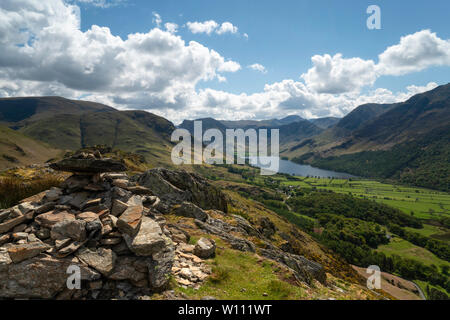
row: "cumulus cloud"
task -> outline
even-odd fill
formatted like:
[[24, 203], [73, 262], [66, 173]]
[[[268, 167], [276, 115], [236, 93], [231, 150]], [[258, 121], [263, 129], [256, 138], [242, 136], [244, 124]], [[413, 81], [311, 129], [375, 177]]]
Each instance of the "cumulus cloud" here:
[[256, 63], [255, 64], [249, 65], [248, 68], [253, 70], [258, 71], [262, 73], [266, 74], [267, 72], [266, 68], [263, 65]]
[[384, 52], [379, 55], [378, 64], [371, 60], [365, 60], [357, 57], [353, 58], [344, 58], [341, 53], [333, 56], [326, 54], [322, 56], [316, 55], [311, 58], [313, 66], [305, 73], [300, 76], [309, 88], [319, 93], [330, 93], [334, 94], [350, 92], [354, 91], [359, 92], [362, 87], [373, 85], [377, 78], [386, 75], [402, 75], [413, 72], [417, 72], [432, 66], [450, 66], [450, 40], [443, 40], [429, 30], [424, 30], [402, 37], [398, 44], [388, 47]]
[[186, 25], [191, 32], [195, 34], [200, 33], [205, 33], [209, 35], [219, 26], [219, 24], [213, 20], [208, 20], [210, 21], [198, 22], [187, 22]]
[[207, 20], [209, 21], [200, 22], [194, 21], [196, 22], [187, 22], [186, 25], [191, 32], [195, 34], [202, 33], [209, 35], [214, 32], [220, 35], [227, 33], [235, 34], [238, 33], [238, 27], [234, 26], [231, 22], [224, 22], [220, 24], [213, 20]]
[[383, 53], [379, 55], [379, 64], [376, 66], [380, 74], [391, 75], [401, 75], [422, 70], [431, 66], [438, 66], [443, 65], [450, 66], [450, 40], [445, 40], [441, 39], [434, 33], [429, 30], [423, 30], [413, 34], [402, 37], [399, 44], [388, 47]]
[[316, 55], [311, 58], [313, 66], [309, 71], [301, 76], [308, 87], [319, 93], [340, 93], [352, 91], [358, 91], [362, 86], [371, 85], [376, 81], [375, 64], [372, 60], [365, 60], [357, 58], [344, 59], [340, 53], [333, 56], [326, 54], [322, 56]]
[[[85, 32], [80, 30], [79, 8], [59, 0], [48, 0], [43, 3], [39, 0], [3, 0], [0, 5], [0, 43], [2, 54], [0, 58], [0, 79], [20, 82], [31, 81], [25, 87], [31, 90], [42, 86], [34, 86], [33, 82], [51, 83], [74, 90], [74, 93], [83, 92], [94, 93], [104, 98], [105, 93], [113, 93], [119, 95], [123, 93], [137, 94], [144, 90], [149, 104], [153, 101], [162, 105], [174, 106], [179, 102], [178, 109], [186, 105], [182, 103], [185, 99], [186, 92], [191, 92], [199, 81], [207, 81], [218, 77], [221, 72], [236, 72], [241, 66], [235, 61], [227, 60], [218, 53], [194, 41], [187, 43], [178, 36], [172, 33], [155, 28], [146, 33], [129, 34], [126, 40], [113, 35], [109, 28], [94, 25]], [[15, 93], [9, 86], [7, 96]], [[124, 102], [123, 98], [110, 100]]]
[[216, 30], [216, 33], [220, 35], [226, 33], [230, 33], [234, 34], [238, 32], [238, 28], [231, 23], [229, 22], [224, 22], [220, 27], [220, 28]]

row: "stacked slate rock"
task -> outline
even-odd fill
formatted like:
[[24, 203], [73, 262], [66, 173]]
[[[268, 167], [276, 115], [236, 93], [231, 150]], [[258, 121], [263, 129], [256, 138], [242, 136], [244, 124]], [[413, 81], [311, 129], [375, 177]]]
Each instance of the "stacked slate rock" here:
[[[135, 299], [166, 288], [175, 262], [182, 255], [196, 261], [188, 265], [183, 264], [185, 274], [191, 275], [189, 279], [178, 278], [186, 285], [197, 285], [209, 275], [210, 271], [199, 258], [191, 254], [192, 250], [186, 243], [190, 236], [174, 227], [167, 226], [162, 214], [155, 208], [162, 202], [149, 189], [132, 182], [124, 172], [126, 168], [123, 163], [110, 159], [102, 158], [100, 154], [81, 153], [51, 165], [52, 169], [74, 173], [59, 186], [21, 201], [19, 205], [9, 209], [0, 211], [0, 298], [52, 298], [71, 299], [90, 298], [109, 299], [114, 298]], [[81, 290], [69, 289], [67, 283], [69, 266], [79, 266], [81, 273]]]

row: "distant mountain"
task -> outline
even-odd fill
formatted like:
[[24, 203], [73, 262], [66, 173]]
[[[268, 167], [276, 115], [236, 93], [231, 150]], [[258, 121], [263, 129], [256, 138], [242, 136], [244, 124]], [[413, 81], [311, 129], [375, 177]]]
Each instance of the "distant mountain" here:
[[344, 129], [348, 131], [352, 131], [362, 127], [366, 123], [371, 120], [390, 109], [396, 105], [388, 104], [366, 104], [360, 106], [356, 108], [339, 121], [336, 125], [337, 128]]
[[293, 122], [279, 127], [280, 133], [280, 144], [286, 144], [286, 143], [302, 141], [303, 139], [311, 137], [319, 134], [324, 130], [307, 120], [300, 120], [302, 121]]
[[[84, 147], [102, 144], [115, 148], [144, 155], [150, 163], [160, 163], [169, 162], [171, 149], [170, 135], [175, 128], [171, 122], [163, 118], [144, 111], [119, 111], [115, 109], [101, 104], [84, 101], [77, 101], [56, 97], [45, 97], [41, 98], [22, 98], [0, 99], [0, 122], [31, 138], [44, 142], [54, 148], [66, 150], [75, 150]], [[14, 110], [20, 110], [16, 114]]]
[[291, 115], [289, 116], [288, 116], [278, 120], [280, 124], [288, 124], [301, 121], [304, 120], [303, 118], [297, 115]]
[[[241, 129], [245, 130], [250, 129], [280, 129], [280, 144], [291, 142], [301, 141], [302, 139], [316, 135], [324, 131], [309, 121], [294, 115], [281, 119], [254, 121], [248, 121], [244, 120], [236, 121], [221, 121], [210, 118], [197, 119], [197, 121], [202, 121], [203, 134], [207, 129], [219, 129], [225, 136], [226, 129]], [[186, 129], [192, 134], [194, 133], [194, 120], [184, 120], [182, 124], [178, 127]]]
[[341, 119], [342, 118], [332, 117], [326, 117], [322, 118], [310, 119], [308, 120], [317, 126], [322, 129], [327, 129], [332, 127], [338, 123]]
[[219, 120], [220, 122], [228, 128], [233, 129], [241, 128], [244, 129], [253, 128], [268, 127], [273, 128], [292, 123], [303, 120], [305, 120], [299, 116], [295, 115], [291, 115], [280, 119], [258, 120], [239, 120], [235, 121]]
[[359, 140], [375, 142], [381, 144], [385, 144], [389, 143], [396, 144], [403, 141], [413, 140], [434, 130], [442, 127], [450, 130], [450, 84], [438, 87], [433, 90], [420, 94], [414, 96], [405, 102], [392, 105], [389, 109], [377, 117], [361, 126], [353, 133], [354, 137]]
[[179, 124], [179, 128], [182, 128], [188, 130], [193, 136], [194, 132], [194, 121], [201, 121], [202, 123], [202, 128], [203, 132], [204, 132], [209, 129], [217, 129], [221, 131], [224, 135], [227, 128], [221, 121], [216, 120], [212, 118], [201, 118], [203, 119], [191, 120], [184, 120], [180, 126]]
[[338, 170], [369, 177], [393, 178], [417, 185], [445, 190], [450, 190], [450, 136], [450, 84], [437, 87], [430, 91], [413, 96], [405, 102], [385, 105], [371, 104], [360, 106], [344, 118], [334, 127], [313, 138], [303, 141], [287, 150], [286, 154], [300, 162], [307, 162], [324, 168]]
[[99, 103], [77, 100], [71, 100], [60, 97], [25, 97], [23, 98], [0, 98], [0, 123], [6, 124], [11, 123], [18, 125], [21, 125], [23, 121], [32, 121], [50, 117], [57, 114], [66, 114], [77, 115], [89, 112], [94, 112], [115, 111], [114, 108]]

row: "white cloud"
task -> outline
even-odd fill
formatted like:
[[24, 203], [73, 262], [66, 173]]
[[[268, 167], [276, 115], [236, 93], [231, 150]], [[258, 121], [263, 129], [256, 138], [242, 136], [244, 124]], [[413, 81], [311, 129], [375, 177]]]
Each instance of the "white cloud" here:
[[153, 15], [152, 22], [159, 28], [161, 27], [162, 19], [160, 15], [156, 12], [152, 12], [152, 17]]
[[246, 37], [247, 41], [249, 37], [247, 33], [244, 33], [243, 35], [245, 39]]
[[262, 73], [266, 74], [267, 72], [266, 68], [263, 65], [256, 63], [255, 64], [249, 65], [248, 68], [253, 70], [258, 71]]
[[304, 80], [307, 86], [318, 93], [340, 93], [353, 91], [357, 91], [364, 86], [373, 84], [376, 80], [375, 63], [371, 60], [365, 60], [357, 58], [344, 59], [341, 54], [337, 54], [332, 57], [326, 53], [324, 56], [316, 55], [311, 58], [313, 66], [309, 71], [301, 76]]
[[213, 20], [208, 20], [210, 21], [198, 22], [187, 22], [186, 24], [188, 28], [191, 32], [195, 34], [200, 33], [205, 33], [209, 35], [210, 34], [219, 26], [219, 24]]
[[216, 33], [220, 35], [226, 33], [230, 33], [234, 34], [238, 32], [238, 28], [231, 23], [229, 22], [224, 22], [220, 27], [220, 28], [216, 30]]
[[178, 25], [176, 23], [172, 23], [168, 22], [169, 23], [165, 23], [166, 32], [167, 31], [171, 33], [176, 33], [178, 30]]
[[238, 27], [234, 26], [231, 22], [224, 22], [220, 24], [213, 20], [207, 20], [209, 21], [200, 22], [194, 21], [196, 22], [187, 22], [186, 25], [191, 32], [195, 34], [202, 33], [209, 35], [214, 32], [219, 35], [227, 33], [235, 34], [238, 33]]
[[93, 5], [93, 6], [103, 8], [107, 8], [111, 7], [116, 6], [126, 1], [124, 0], [74, 0], [71, 2], [76, 2], [81, 3]]
[[399, 44], [387, 48], [383, 53], [379, 55], [379, 64], [376, 66], [380, 74], [389, 75], [401, 75], [422, 70], [431, 66], [438, 66], [443, 65], [450, 66], [450, 40], [445, 40], [441, 39], [434, 33], [429, 30], [423, 30], [413, 34], [402, 37]]
[[428, 30], [423, 30], [413, 34], [402, 37], [398, 44], [388, 47], [384, 52], [380, 54], [378, 64], [371, 60], [364, 60], [360, 58], [343, 58], [342, 54], [337, 54], [333, 56], [326, 54], [322, 56], [316, 55], [312, 57], [313, 67], [306, 72], [301, 77], [309, 88], [319, 93], [334, 93], [359, 92], [362, 87], [373, 85], [376, 79], [384, 75], [402, 75], [413, 72], [417, 72], [432, 66], [450, 66], [450, 40], [444, 40], [439, 38], [436, 34]]
[[[221, 72], [236, 72], [241, 66], [235, 61], [227, 60], [218, 53], [194, 41], [186, 43], [177, 35], [155, 28], [146, 33], [132, 33], [125, 39], [112, 35], [109, 28], [94, 25], [85, 32], [80, 30], [80, 19], [78, 7], [67, 4], [60, 0], [48, 0], [43, 3], [39, 0], [3, 0], [0, 4], [0, 54], [0, 79], [18, 83], [34, 93], [42, 89], [44, 84], [56, 86], [61, 93], [63, 87], [74, 91], [71, 96], [81, 93], [91, 93], [93, 97], [109, 97], [109, 101], [118, 101], [116, 105], [124, 104], [124, 97], [141, 96], [149, 99], [139, 107], [154, 103], [180, 108], [185, 107], [186, 96], [192, 92], [199, 81], [206, 81], [218, 78]], [[3, 96], [15, 95], [17, 90], [4, 85], [2, 89]]]

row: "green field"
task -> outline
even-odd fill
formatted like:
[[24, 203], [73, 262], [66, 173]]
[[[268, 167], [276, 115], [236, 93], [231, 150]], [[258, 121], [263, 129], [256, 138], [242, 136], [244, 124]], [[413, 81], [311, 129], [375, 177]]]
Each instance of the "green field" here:
[[393, 238], [388, 245], [380, 245], [377, 250], [384, 253], [389, 256], [396, 254], [402, 257], [417, 260], [429, 266], [434, 265], [437, 267], [440, 267], [445, 265], [450, 266], [450, 263], [437, 257], [432, 253], [425, 249], [417, 246], [403, 239], [399, 238]]
[[298, 177], [298, 181], [288, 181], [286, 178], [281, 185], [289, 185], [307, 188], [313, 188], [330, 190], [339, 193], [343, 193], [352, 194], [353, 196], [362, 197], [375, 200], [399, 209], [408, 214], [412, 214], [416, 217], [423, 219], [436, 219], [442, 216], [450, 217], [450, 194], [433, 190], [388, 184], [370, 180], [354, 180]]

